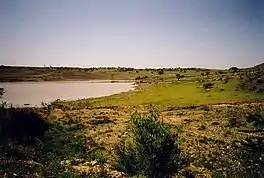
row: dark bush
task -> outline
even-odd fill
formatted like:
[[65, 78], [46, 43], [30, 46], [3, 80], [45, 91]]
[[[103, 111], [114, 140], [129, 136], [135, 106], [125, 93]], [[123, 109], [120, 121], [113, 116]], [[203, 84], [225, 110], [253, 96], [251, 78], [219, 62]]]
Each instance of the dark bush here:
[[224, 80], [224, 84], [227, 84], [229, 82], [229, 78], [225, 78]]
[[212, 125], [217, 126], [215, 125], [220, 125], [220, 123], [216, 121], [214, 122], [212, 122], [211, 126]]
[[236, 67], [232, 67], [228, 70], [234, 73], [238, 71], [239, 69]]
[[4, 88], [0, 88], [0, 99], [1, 99], [4, 93]]
[[264, 177], [264, 137], [262, 136], [252, 136], [243, 141], [235, 147], [236, 158], [240, 163], [240, 167], [239, 176], [242, 177], [253, 177], [260, 178]]
[[31, 177], [30, 175], [36, 175], [40, 177], [74, 177], [76, 174], [69, 171], [65, 172], [65, 168], [61, 165], [61, 161], [68, 159], [83, 158], [81, 157], [89, 158], [92, 149], [97, 146], [90, 138], [88, 143], [86, 136], [78, 134], [83, 127], [81, 123], [71, 119], [67, 119], [63, 122], [47, 122], [42, 117], [39, 110], [28, 108], [8, 108], [0, 107], [0, 157], [0, 175], [3, 175], [7, 177], [27, 177]]
[[149, 76], [144, 76], [144, 77], [139, 76], [134, 79], [136, 80], [140, 80], [149, 78], [147, 77]]
[[212, 83], [207, 83], [203, 84], [203, 86], [204, 89], [209, 89], [213, 88], [214, 84]]
[[164, 70], [159, 70], [158, 73], [159, 75], [163, 75], [164, 74]]
[[179, 80], [184, 77], [184, 75], [176, 74], [176, 78]]
[[197, 129], [200, 130], [205, 130], [206, 128], [206, 126], [202, 125]]
[[263, 111], [253, 114], [250, 115], [246, 117], [248, 118], [246, 118], [248, 122], [252, 123], [253, 126], [258, 129], [263, 129], [264, 127], [264, 111]]
[[91, 120], [89, 123], [93, 125], [97, 125], [110, 123], [114, 121], [111, 121], [109, 117], [105, 116], [96, 116], [95, 119]]
[[139, 175], [144, 175], [150, 177], [171, 177], [172, 174], [180, 170], [185, 164], [186, 160], [182, 158], [181, 152], [178, 145], [178, 137], [170, 131], [169, 125], [157, 121], [157, 115], [153, 114], [149, 116], [142, 116], [137, 114], [133, 114], [131, 118], [130, 125], [131, 135], [125, 139], [122, 140], [116, 147], [116, 154], [117, 168], [122, 171], [126, 173], [130, 176]]
[[8, 139], [21, 143], [35, 144], [37, 138], [41, 140], [45, 133], [45, 132], [48, 128], [48, 126], [45, 120], [36, 112], [32, 109], [26, 108], [6, 108], [2, 107], [1, 109], [0, 107], [0, 135], [1, 139]]
[[228, 125], [231, 127], [238, 127], [245, 126], [247, 123], [246, 119], [244, 115], [246, 113], [241, 113], [239, 110], [231, 109], [228, 112]]
[[230, 117], [228, 120], [230, 128], [231, 127], [239, 127], [244, 125], [244, 121], [243, 123], [240, 118], [234, 117]]

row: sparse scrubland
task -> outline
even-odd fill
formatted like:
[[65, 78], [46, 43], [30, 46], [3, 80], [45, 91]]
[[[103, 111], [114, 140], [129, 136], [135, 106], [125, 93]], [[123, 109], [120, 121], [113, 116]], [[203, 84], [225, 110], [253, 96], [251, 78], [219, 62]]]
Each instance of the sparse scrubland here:
[[0, 150], [0, 175], [7, 177], [212, 177], [216, 178], [225, 177], [264, 177], [264, 96], [262, 88], [263, 84], [263, 64], [249, 69], [238, 69], [234, 67], [228, 70], [186, 69], [150, 69], [104, 68], [79, 69], [75, 68], [16, 68], [1, 66], [0, 81], [31, 81], [54, 80], [87, 80], [91, 79], [124, 80], [134, 81], [137, 85], [135, 90], [110, 96], [65, 102], [57, 101], [48, 106], [40, 108], [8, 108], [3, 104], [0, 110], [1, 121], [0, 126], [1, 141]]

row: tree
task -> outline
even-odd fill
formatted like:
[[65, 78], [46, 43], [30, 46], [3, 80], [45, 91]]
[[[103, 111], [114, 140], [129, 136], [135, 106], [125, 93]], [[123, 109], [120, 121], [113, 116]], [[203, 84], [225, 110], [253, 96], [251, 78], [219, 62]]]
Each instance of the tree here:
[[159, 70], [158, 73], [159, 75], [163, 75], [164, 73], [164, 71], [163, 70]]
[[232, 67], [228, 70], [232, 72], [232, 73], [236, 73], [238, 70], [238, 68], [236, 67]]
[[177, 143], [178, 141], [178, 136], [172, 133], [169, 125], [158, 121], [157, 114], [153, 113], [149, 116], [142, 116], [138, 114], [132, 115], [130, 122], [130, 128], [131, 132], [130, 136], [125, 138], [117, 145], [115, 150], [117, 157], [116, 159], [117, 163], [117, 167], [120, 171], [125, 172], [129, 176], [142, 175], [150, 177], [171, 177], [172, 174], [180, 170], [188, 162], [182, 157], [181, 152]]
[[178, 74], [177, 75], [176, 73], [176, 78], [179, 80], [185, 76]]
[[202, 78], [204, 75], [204, 73], [201, 73]]
[[210, 72], [208, 71], [204, 74], [208, 77], [210, 74]]

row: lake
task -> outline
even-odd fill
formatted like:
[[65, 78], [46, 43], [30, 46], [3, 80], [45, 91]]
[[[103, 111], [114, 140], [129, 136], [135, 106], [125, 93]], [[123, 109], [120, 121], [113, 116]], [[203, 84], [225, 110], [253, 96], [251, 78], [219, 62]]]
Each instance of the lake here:
[[126, 83], [118, 82], [112, 83], [109, 81], [100, 81], [76, 81], [42, 82], [24, 82], [10, 83], [8, 82], [4, 83], [0, 83], [0, 88], [4, 88], [5, 92], [2, 100], [8, 104], [12, 104], [14, 106], [21, 106], [25, 105], [36, 106], [41, 106], [41, 102], [49, 103], [58, 99], [63, 100], [75, 100], [87, 98], [96, 97], [106, 96], [114, 94], [128, 91], [133, 89], [133, 83]]

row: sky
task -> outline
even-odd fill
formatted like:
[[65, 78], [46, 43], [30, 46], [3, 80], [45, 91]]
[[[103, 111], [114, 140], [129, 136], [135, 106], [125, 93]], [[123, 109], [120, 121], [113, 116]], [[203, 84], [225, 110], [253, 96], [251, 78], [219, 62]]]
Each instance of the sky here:
[[80, 67], [103, 66], [118, 66], [142, 68], [151, 67], [195, 67], [218, 68], [228, 68], [232, 66], [245, 67], [253, 66], [264, 62], [264, 0], [258, 0], [44, 0], [0, 0], [0, 65], [51, 66], [76, 66]]

